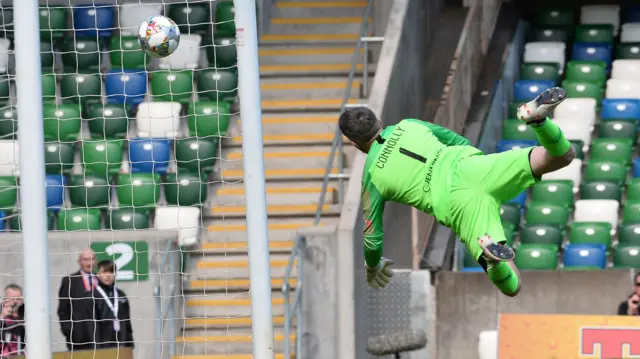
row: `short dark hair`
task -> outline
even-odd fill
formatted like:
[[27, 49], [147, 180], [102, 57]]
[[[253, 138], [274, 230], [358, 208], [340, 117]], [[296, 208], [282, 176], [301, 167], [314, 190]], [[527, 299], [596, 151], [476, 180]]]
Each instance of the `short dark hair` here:
[[377, 117], [373, 111], [366, 107], [347, 108], [341, 115], [339, 119], [339, 126], [342, 133], [348, 138], [353, 141], [362, 143], [367, 142], [374, 138], [374, 137], [381, 128], [380, 124]]
[[6, 291], [7, 289], [18, 290], [22, 291], [22, 288], [18, 285], [14, 283], [12, 283], [5, 286], [4, 290]]
[[108, 273], [115, 273], [115, 265], [113, 261], [108, 259], [99, 262], [97, 265], [98, 270], [101, 270]]

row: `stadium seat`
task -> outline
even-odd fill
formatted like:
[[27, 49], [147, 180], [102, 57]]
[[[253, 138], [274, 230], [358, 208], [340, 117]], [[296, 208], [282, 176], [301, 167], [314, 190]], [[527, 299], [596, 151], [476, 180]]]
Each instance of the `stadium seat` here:
[[600, 268], [604, 269], [607, 263], [606, 256], [606, 248], [604, 245], [592, 244], [569, 244], [564, 250], [564, 267]]
[[608, 24], [613, 27], [614, 35], [618, 34], [620, 26], [620, 5], [601, 5], [585, 5], [581, 7], [580, 22], [582, 24]]
[[176, 70], [183, 69], [194, 69], [198, 67], [200, 55], [201, 41], [201, 36], [196, 34], [187, 35], [183, 34], [181, 36], [179, 45], [175, 52], [170, 56], [159, 59], [158, 64], [159, 68]]
[[598, 44], [586, 43], [574, 43], [572, 50], [572, 60], [585, 61], [597, 61], [606, 63], [608, 67], [612, 60], [612, 45], [610, 44], [596, 43]]
[[614, 43], [614, 29], [612, 25], [606, 24], [582, 24], [577, 27], [574, 41], [581, 43]]
[[548, 203], [560, 205], [569, 208], [573, 208], [574, 197], [573, 188], [574, 186], [572, 180], [544, 180], [534, 184], [532, 191], [532, 201], [543, 203]]
[[3, 38], [14, 39], [14, 18], [13, 9], [8, 3], [8, 6], [3, 6], [2, 11], [0, 11], [0, 37]]
[[588, 124], [588, 119], [584, 119], [579, 117], [559, 118], [555, 117], [553, 121], [556, 125], [560, 127], [564, 133], [565, 137], [569, 140], [578, 140], [582, 141], [584, 145], [590, 146], [592, 137], [591, 134], [592, 130], [592, 126]]
[[233, 1], [221, 1], [217, 3], [215, 20], [216, 22], [216, 31], [221, 34], [235, 35], [236, 31], [234, 19], [235, 13], [234, 5]]
[[633, 43], [622, 43], [617, 45], [616, 50], [616, 59], [640, 59], [640, 42], [635, 42]]
[[187, 172], [179, 172], [177, 173], [168, 173], [165, 179], [164, 186], [165, 199], [169, 205], [188, 206], [200, 206], [204, 204], [207, 198], [207, 180], [206, 175], [202, 174], [200, 175]]
[[76, 208], [74, 209], [61, 209], [58, 215], [57, 225], [57, 229], [63, 231], [93, 231], [101, 229], [101, 213], [99, 209], [95, 208]]
[[75, 207], [80, 207], [101, 208], [109, 206], [111, 201], [111, 190], [108, 178], [104, 175], [73, 175], [69, 177], [68, 185], [71, 203]]
[[553, 81], [543, 80], [520, 80], [515, 82], [514, 89], [514, 100], [519, 101], [530, 101], [541, 93], [545, 90], [556, 85]]
[[520, 206], [516, 204], [503, 204], [501, 207], [500, 213], [503, 224], [510, 224], [515, 228], [519, 228], [520, 224], [521, 214], [522, 211]]
[[[46, 205], [48, 210], [54, 211], [58, 211], [63, 205], [65, 197], [65, 193], [64, 188], [66, 185], [66, 177], [62, 175], [56, 174], [51, 175], [47, 175], [45, 179], [46, 199]], [[14, 181], [14, 187], [16, 184], [14, 179]], [[3, 193], [1, 197], [4, 197], [4, 193]]]
[[[6, 177], [0, 177], [0, 209], [11, 209], [15, 207], [17, 202], [18, 194], [18, 177], [8, 176]], [[48, 192], [47, 190], [47, 201], [48, 199]]]
[[604, 120], [640, 120], [640, 99], [632, 99], [618, 98], [611, 99], [607, 98], [602, 101], [601, 112], [601, 118]]
[[568, 94], [568, 98], [590, 98], [595, 99], [598, 104], [600, 103], [603, 97], [604, 93], [604, 84], [600, 83], [583, 81], [565, 80], [562, 83], [562, 87], [566, 89]]
[[143, 102], [138, 107], [136, 121], [138, 133], [138, 137], [143, 138], [174, 138], [179, 136], [180, 126], [180, 120], [181, 104], [174, 102]]
[[191, 101], [193, 94], [193, 70], [184, 70], [180, 71], [157, 71], [152, 74], [151, 85], [151, 92], [154, 101], [160, 102], [164, 101], [169, 102], [178, 102], [185, 104]]
[[559, 73], [562, 74], [566, 63], [565, 54], [566, 44], [562, 42], [532, 42], [526, 44], [523, 58], [525, 63], [557, 63], [559, 66]]
[[198, 207], [187, 207], [180, 206], [176, 207], [161, 207], [156, 210], [155, 219], [155, 227], [159, 230], [179, 230], [179, 235], [178, 240], [181, 247], [188, 247], [197, 244], [199, 239], [199, 232], [201, 227], [200, 210]]
[[616, 138], [598, 138], [593, 140], [591, 147], [591, 159], [595, 161], [607, 161], [607, 160], [621, 163], [625, 165], [630, 165], [633, 152], [633, 143], [631, 139], [624, 138], [620, 139]]
[[640, 268], [640, 245], [630, 245], [628, 244], [624, 245], [620, 244], [614, 249], [613, 260], [613, 266], [616, 268]]
[[534, 225], [543, 224], [557, 227], [563, 229], [567, 224], [569, 216], [569, 209], [563, 206], [549, 203], [539, 202], [532, 202], [529, 205], [526, 212], [525, 217], [527, 225]]
[[0, 73], [2, 74], [7, 73], [7, 72], [9, 68], [9, 56], [11, 43], [9, 39], [4, 38], [0, 38]]
[[570, 243], [575, 244], [600, 244], [604, 245], [608, 248], [611, 247], [611, 232], [612, 228], [610, 223], [602, 222], [573, 222], [570, 227]]
[[622, 24], [629, 23], [633, 23], [640, 22], [640, 6], [635, 5], [637, 6], [627, 6], [621, 14], [621, 22]]
[[637, 142], [637, 124], [635, 121], [613, 120], [605, 121], [600, 123], [598, 133], [599, 137], [603, 138], [622, 139], [626, 140], [630, 140], [632, 145], [635, 145]]
[[67, 37], [63, 43], [61, 49], [61, 55], [63, 64], [66, 72], [87, 71], [92, 71], [97, 72], [100, 68], [100, 53], [98, 43], [94, 38], [79, 38]]
[[109, 139], [124, 138], [128, 135], [129, 124], [128, 119], [129, 113], [129, 109], [126, 105], [106, 104], [98, 104], [87, 107], [87, 117], [92, 138], [97, 139]]
[[187, 123], [191, 136], [203, 137], [220, 136], [226, 135], [229, 127], [230, 115], [230, 111], [229, 106], [225, 103], [219, 103], [211, 101], [205, 101], [201, 102], [193, 102], [189, 104], [187, 115]]
[[[121, 174], [118, 176], [117, 195], [120, 207], [154, 207], [160, 198], [161, 175], [157, 173], [130, 173], [128, 174]], [[156, 222], [159, 220], [156, 216]]]
[[640, 201], [640, 178], [636, 177], [635, 177], [630, 180], [628, 184], [626, 193], [628, 202], [629, 201]]
[[98, 175], [103, 177], [108, 175], [113, 176], [120, 172], [123, 159], [123, 152], [124, 140], [86, 140], [82, 142], [81, 153], [82, 163], [84, 166], [85, 173]]
[[526, 204], [527, 198], [527, 191], [524, 191], [522, 192], [513, 198], [508, 201], [508, 203], [513, 203], [523, 206]]
[[47, 174], [68, 174], [72, 169], [74, 165], [74, 148], [72, 143], [65, 143], [56, 141], [54, 142], [48, 142], [44, 144], [45, 152], [44, 156], [45, 162], [45, 170]]
[[121, 36], [117, 35], [112, 37], [109, 52], [112, 67], [114, 71], [125, 70], [142, 70], [146, 69], [149, 63], [150, 59], [141, 49], [135, 36]]
[[17, 111], [15, 107], [6, 107], [1, 109], [0, 110], [0, 140], [16, 139], [17, 135], [18, 127], [17, 115]]
[[607, 81], [606, 88], [606, 98], [623, 99], [640, 99], [640, 82], [625, 80], [615, 79], [611, 79]]
[[3, 106], [8, 105], [9, 99], [10, 101], [10, 88], [12, 87], [12, 83], [10, 80], [8, 76], [0, 76], [0, 106]]
[[17, 140], [0, 140], [0, 176], [19, 176], [19, 145]]
[[627, 60], [623, 59], [613, 61], [612, 65], [611, 78], [614, 79], [636, 81], [640, 81], [640, 60]]
[[584, 125], [585, 123], [589, 126], [593, 126], [596, 122], [597, 114], [596, 110], [597, 106], [596, 100], [591, 98], [568, 98], [558, 105], [554, 111], [553, 118], [572, 118], [579, 119], [580, 123]]
[[565, 43], [569, 42], [569, 34], [566, 28], [557, 26], [549, 26], [547, 27], [538, 27], [531, 29], [529, 36], [530, 42], [560, 42]]
[[566, 75], [566, 79], [569, 80], [581, 82], [588, 82], [605, 83], [607, 76], [606, 65], [604, 62], [580, 61], [571, 60], [567, 64]]
[[181, 34], [206, 34], [209, 28], [210, 20], [210, 7], [209, 2], [193, 3], [183, 2], [185, 3], [172, 4], [168, 6], [167, 16], [174, 20], [179, 27]]
[[206, 69], [197, 71], [196, 78], [198, 93], [200, 97], [200, 100], [207, 99], [214, 101], [228, 101], [232, 102], [237, 94], [238, 88], [238, 81], [237, 72], [229, 70]]
[[98, 6], [94, 5], [82, 6], [83, 5], [73, 7], [73, 27], [75, 32], [75, 36], [80, 37], [110, 37], [114, 26], [114, 7], [102, 4]]
[[589, 161], [585, 167], [584, 178], [587, 181], [604, 181], [613, 182], [621, 185], [626, 183], [627, 173], [628, 167], [617, 162], [609, 161]]
[[640, 201], [627, 201], [624, 207], [623, 212], [623, 224], [640, 224]]
[[513, 224], [509, 223], [503, 223], [503, 227], [504, 233], [505, 234], [506, 244], [513, 246], [514, 241], [516, 232], [515, 226]]
[[8, 225], [6, 222], [7, 222], [8, 218], [7, 212], [0, 210], [0, 232], [4, 232]]
[[575, 25], [575, 21], [573, 12], [569, 10], [563, 9], [544, 9], [536, 13], [535, 22], [536, 26], [556, 26], [564, 28], [571, 28]]
[[518, 140], [533, 141], [537, 141], [537, 136], [535, 132], [532, 128], [521, 121], [515, 119], [513, 120], [506, 120], [503, 122], [502, 135], [502, 139], [507, 140]]
[[582, 199], [575, 202], [574, 218], [574, 222], [606, 222], [611, 224], [612, 228], [616, 228], [618, 221], [618, 216], [619, 202], [615, 200], [584, 199], [583, 199]]
[[39, 17], [40, 37], [42, 41], [52, 42], [62, 37], [68, 28], [67, 23], [68, 11], [68, 7], [60, 6], [56, 6], [52, 4], [48, 4], [45, 6], [39, 8]]
[[636, 178], [640, 177], [640, 157], [635, 159], [634, 159], [632, 167], [632, 174], [634, 178]]
[[538, 141], [524, 140], [500, 140], [497, 145], [497, 152], [503, 152], [514, 149], [520, 149], [535, 146], [538, 144]]
[[[21, 217], [20, 210], [16, 209], [9, 214], [7, 221], [9, 225], [10, 232], [21, 232]], [[55, 226], [56, 218], [54, 211], [47, 211], [47, 218], [48, 230], [54, 230]]]
[[237, 50], [235, 37], [226, 37], [218, 36], [213, 39], [213, 44], [206, 47], [207, 58], [210, 64], [213, 64], [217, 67], [231, 67], [237, 64]]
[[42, 102], [46, 104], [51, 104], [56, 102], [57, 93], [57, 89], [56, 74], [51, 73], [41, 75], [42, 93], [43, 97]]
[[81, 115], [80, 106], [73, 104], [61, 105], [45, 104], [43, 107], [45, 141], [75, 141], [77, 138], [81, 128]]
[[636, 224], [623, 224], [619, 226], [618, 233], [618, 237], [619, 245], [640, 245], [640, 223]]
[[149, 228], [149, 216], [148, 212], [143, 210], [141, 211], [134, 208], [121, 208], [119, 209], [113, 209], [109, 211], [105, 217], [105, 228], [113, 230], [137, 230]]
[[520, 232], [520, 242], [522, 245], [533, 244], [542, 244], [544, 245], [551, 244], [559, 247], [562, 243], [563, 237], [561, 230], [553, 226], [537, 224], [539, 225], [526, 225]]
[[63, 74], [61, 82], [61, 97], [64, 103], [79, 103], [84, 106], [95, 103], [101, 103], [102, 87], [102, 77], [97, 73], [89, 73], [87, 74]]
[[542, 176], [542, 180], [546, 181], [549, 180], [570, 180], [575, 186], [579, 186], [582, 181], [582, 161], [578, 159], [574, 159], [569, 165], [559, 170], [553, 172], [547, 173]]
[[171, 151], [171, 140], [154, 138], [155, 139], [131, 139], [129, 143], [129, 164], [130, 162], [132, 172], [142, 172], [149, 173], [154, 172], [164, 174], [167, 170], [169, 163]]
[[516, 119], [517, 118], [518, 108], [522, 106], [523, 104], [529, 102], [527, 101], [512, 101], [509, 103], [508, 114], [508, 118], [512, 119]]
[[594, 182], [582, 183], [580, 186], [580, 198], [584, 200], [615, 200], [619, 202], [621, 199], [622, 193], [622, 189], [620, 185], [615, 183], [603, 181], [596, 181]]
[[175, 151], [175, 156], [178, 168], [181, 169], [196, 173], [208, 173], [212, 171], [217, 157], [218, 142], [194, 138], [182, 138], [176, 140]]
[[43, 74], [49, 74], [55, 72], [55, 60], [53, 44], [47, 41], [41, 41], [40, 45], [41, 69]]
[[620, 36], [620, 42], [625, 43], [629, 43], [640, 42], [640, 23], [626, 23], [622, 25], [622, 30]]
[[[140, 25], [144, 21], [146, 21], [149, 17], [157, 15], [162, 13], [162, 5], [158, 4], [125, 3], [118, 6], [118, 20], [117, 24], [121, 34], [125, 36], [137, 36]], [[113, 38], [119, 37], [117, 35]]]
[[558, 246], [551, 244], [543, 245], [535, 244], [522, 244], [517, 249], [517, 254], [515, 258], [515, 265], [521, 270], [553, 270], [557, 268]]
[[584, 160], [584, 142], [580, 140], [569, 140], [570, 143], [572, 147], [576, 153], [576, 159], [583, 160]]
[[461, 250], [464, 254], [463, 255], [463, 266], [462, 271], [466, 271], [466, 272], [478, 270], [480, 271], [484, 271], [483, 269], [477, 261], [465, 246], [461, 246]]
[[106, 99], [108, 104], [125, 104], [134, 107], [143, 102], [147, 91], [147, 72], [140, 70], [119, 70], [108, 72], [105, 77], [105, 87]]

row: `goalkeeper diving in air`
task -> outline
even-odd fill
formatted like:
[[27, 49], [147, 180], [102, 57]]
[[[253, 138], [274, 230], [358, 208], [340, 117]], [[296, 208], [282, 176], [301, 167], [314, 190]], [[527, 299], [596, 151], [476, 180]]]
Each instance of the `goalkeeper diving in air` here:
[[569, 165], [577, 154], [558, 126], [548, 119], [554, 108], [566, 98], [567, 92], [560, 88], [550, 88], [518, 109], [518, 118], [533, 128], [541, 146], [511, 150], [500, 153], [486, 155], [471, 145], [468, 139], [440, 126], [415, 119], [405, 119], [395, 125], [382, 128], [382, 121], [367, 107], [349, 108], [339, 117], [340, 130], [356, 147], [367, 155], [362, 177], [362, 202], [364, 214], [365, 262], [368, 284], [375, 288], [386, 287], [394, 273], [389, 267], [394, 262], [383, 257], [383, 214], [385, 202], [389, 201], [407, 204], [436, 217], [438, 222], [453, 229], [486, 272], [490, 280], [507, 296], [516, 296], [521, 289], [521, 280], [513, 260], [515, 256], [514, 250], [507, 245], [500, 215], [500, 206], [539, 181], [543, 174], [555, 171]]

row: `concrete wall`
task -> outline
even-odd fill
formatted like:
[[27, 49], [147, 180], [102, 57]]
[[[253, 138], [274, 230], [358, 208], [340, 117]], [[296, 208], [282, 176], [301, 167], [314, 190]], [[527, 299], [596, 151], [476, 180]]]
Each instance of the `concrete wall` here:
[[522, 271], [523, 287], [521, 293], [515, 298], [509, 298], [499, 293], [483, 273], [439, 272], [436, 277], [436, 346], [438, 359], [478, 359], [478, 336], [481, 330], [497, 330], [499, 313], [566, 314], [596, 314], [607, 315], [616, 314], [619, 303], [627, 298], [632, 289], [632, 272], [628, 270], [606, 270], [599, 271]]
[[[60, 331], [57, 314], [59, 285], [62, 277], [78, 270], [77, 258], [81, 250], [90, 246], [92, 241], [147, 241], [149, 249], [149, 279], [145, 281], [118, 283], [118, 287], [125, 291], [130, 301], [132, 322], [136, 344], [135, 355], [140, 358], [155, 359], [157, 339], [156, 300], [153, 294], [153, 288], [160, 283], [163, 290], [162, 295], [167, 296], [170, 283], [178, 283], [178, 290], [181, 290], [179, 273], [168, 273], [166, 268], [160, 268], [162, 256], [166, 251], [168, 241], [176, 239], [177, 235], [176, 231], [156, 231], [134, 232], [66, 232], [50, 233], [48, 242], [49, 264], [49, 293], [24, 293], [25, 297], [33, 295], [48, 295], [51, 300], [51, 326], [53, 347], [53, 351], [66, 351], [65, 340]], [[0, 239], [0, 288], [10, 283], [23, 284], [23, 270], [25, 264], [22, 253], [22, 237], [18, 234], [3, 234]], [[165, 330], [163, 356], [168, 359], [168, 342], [176, 339], [168, 336]], [[180, 263], [180, 251], [170, 253]], [[164, 324], [168, 327], [169, 319]], [[181, 303], [177, 303], [180, 309]]]

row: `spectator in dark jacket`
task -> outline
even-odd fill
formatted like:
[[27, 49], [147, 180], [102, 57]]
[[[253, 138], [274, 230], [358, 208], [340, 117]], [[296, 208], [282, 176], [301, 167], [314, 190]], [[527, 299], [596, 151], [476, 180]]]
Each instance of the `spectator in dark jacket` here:
[[627, 300], [620, 303], [618, 310], [618, 315], [639, 315], [638, 307], [640, 302], [640, 272], [634, 276], [633, 292]]
[[133, 348], [134, 342], [130, 317], [130, 305], [125, 293], [115, 286], [115, 266], [113, 261], [109, 260], [105, 260], [98, 263], [98, 270], [97, 275], [99, 282], [93, 293], [95, 300], [95, 309], [96, 331], [95, 335], [97, 348], [108, 348], [129, 347]]
[[25, 355], [25, 343], [24, 309], [22, 288], [16, 284], [8, 284], [4, 290], [4, 296], [2, 300], [2, 309], [0, 313], [0, 358], [3, 358], [15, 355]]

